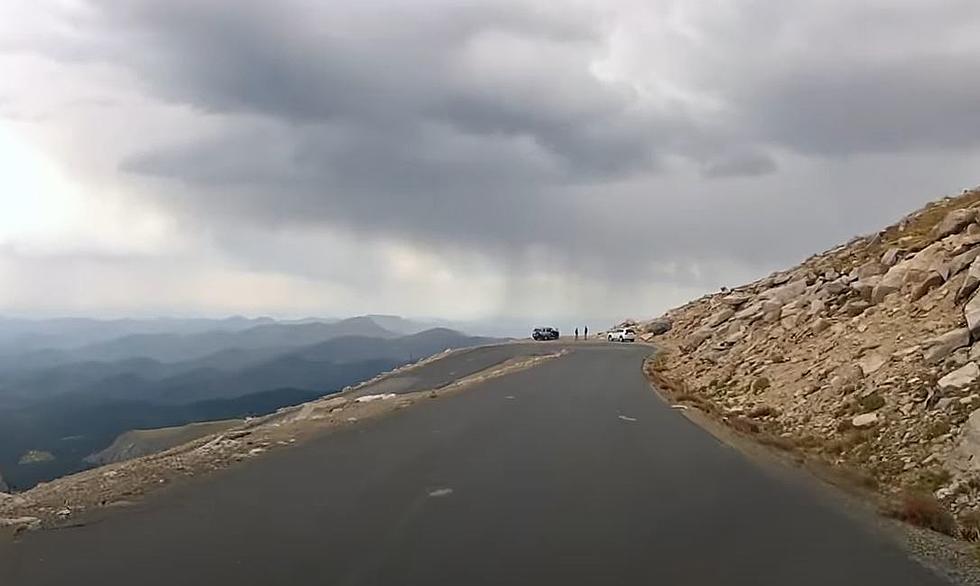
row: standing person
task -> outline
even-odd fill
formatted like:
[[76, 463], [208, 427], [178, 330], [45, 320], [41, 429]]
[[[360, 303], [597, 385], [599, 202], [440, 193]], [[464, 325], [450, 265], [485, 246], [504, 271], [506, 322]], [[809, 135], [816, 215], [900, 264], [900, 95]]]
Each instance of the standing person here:
[[586, 325], [584, 329], [584, 334], [583, 339], [587, 341], [588, 337], [588, 328]]
[[578, 341], [579, 331], [577, 327], [576, 327], [574, 331], [575, 339], [575, 341]]

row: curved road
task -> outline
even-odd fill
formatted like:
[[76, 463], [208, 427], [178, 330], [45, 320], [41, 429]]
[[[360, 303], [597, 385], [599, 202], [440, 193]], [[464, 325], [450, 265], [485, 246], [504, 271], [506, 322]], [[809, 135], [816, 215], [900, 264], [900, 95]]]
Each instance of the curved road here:
[[85, 527], [27, 534], [17, 543], [0, 546], [0, 583], [14, 585], [56, 584], [147, 585], [391, 585], [460, 586], [483, 585], [776, 585], [875, 584], [928, 586], [946, 583], [803, 484], [766, 471], [726, 447], [663, 403], [649, 388], [639, 368], [648, 349], [636, 346], [576, 345], [572, 354], [391, 415], [346, 429], [156, 495], [137, 509], [117, 513]]

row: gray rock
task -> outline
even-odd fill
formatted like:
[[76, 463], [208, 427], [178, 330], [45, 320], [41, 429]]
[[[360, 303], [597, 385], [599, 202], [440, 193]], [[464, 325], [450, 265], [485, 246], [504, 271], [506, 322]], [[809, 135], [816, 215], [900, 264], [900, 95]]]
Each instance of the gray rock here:
[[877, 261], [869, 261], [856, 269], [854, 273], [860, 281], [869, 277], [885, 274], [888, 269], [889, 268]]
[[977, 220], [977, 209], [967, 208], [969, 209], [959, 209], [949, 212], [944, 219], [934, 230], [934, 234], [937, 239], [941, 239], [954, 234], [961, 232], [970, 224]]
[[855, 299], [848, 302], [841, 308], [841, 312], [848, 317], [855, 317], [861, 314], [872, 306], [870, 303], [866, 301], [858, 299]]
[[808, 287], [805, 279], [800, 279], [781, 286], [770, 289], [762, 293], [761, 298], [776, 301], [783, 305], [792, 301], [804, 293]]
[[874, 287], [871, 298], [872, 303], [878, 304], [882, 301], [889, 295], [900, 290], [907, 281], [913, 275], [915, 271], [909, 267], [911, 263], [902, 263], [892, 267], [885, 273]]
[[735, 310], [730, 307], [724, 307], [709, 317], [705, 325], [710, 328], [717, 327], [735, 315]]
[[945, 366], [952, 369], [958, 368], [964, 366], [969, 362], [969, 348], [963, 347], [965, 348], [960, 348], [953, 352], [945, 361]]
[[980, 247], [976, 247], [960, 254], [951, 259], [948, 264], [948, 273], [950, 277], [954, 276], [969, 267], [978, 256], [980, 256]]
[[808, 314], [813, 316], [823, 314], [826, 310], [826, 303], [823, 299], [816, 298], [812, 299], [807, 310]]
[[788, 282], [792, 277], [791, 273], [776, 273], [770, 277], [772, 285], [781, 285]]
[[761, 307], [762, 311], [763, 320], [769, 323], [774, 322], [780, 319], [783, 304], [777, 300], [768, 300], [763, 302]]
[[917, 253], [912, 257], [900, 263], [905, 266], [911, 271], [916, 271], [924, 274], [933, 271], [940, 272], [946, 279], [948, 276], [948, 266], [946, 262], [946, 251], [943, 242], [935, 242]]
[[840, 279], [826, 283], [822, 289], [832, 296], [837, 296], [845, 291], [849, 288], [847, 283]]
[[739, 320], [744, 320], [750, 323], [762, 317], [763, 313], [763, 303], [755, 303], [748, 306], [741, 310], [733, 316], [734, 319]]
[[894, 266], [898, 261], [903, 250], [894, 247], [888, 249], [883, 255], [880, 262], [884, 265], [888, 267]]
[[980, 334], [980, 292], [973, 294], [973, 296], [964, 308], [964, 315], [967, 322], [967, 326], [974, 337]]
[[967, 328], [959, 328], [923, 342], [924, 353], [924, 357], [927, 364], [937, 364], [943, 360], [956, 350], [969, 345], [971, 340], [970, 330]]
[[672, 323], [670, 319], [665, 317], [654, 319], [646, 323], [642, 326], [645, 331], [654, 335], [661, 335], [670, 331], [672, 327]]
[[910, 299], [914, 302], [919, 300], [930, 292], [943, 284], [945, 280], [938, 272], [932, 272], [913, 289]]
[[751, 299], [748, 295], [734, 293], [722, 298], [721, 302], [732, 307], [736, 308], [740, 307], [746, 303]]
[[965, 299], [974, 293], [980, 285], [980, 258], [976, 258], [970, 265], [964, 280], [957, 292], [954, 298], [954, 302], [959, 302]]
[[706, 340], [712, 336], [712, 330], [708, 328], [701, 328], [697, 330], [684, 342], [683, 347], [688, 351], [692, 351], [696, 349]]
[[975, 362], [971, 362], [941, 377], [937, 383], [941, 390], [952, 390], [965, 388], [980, 378], [980, 367]]
[[851, 289], [858, 293], [864, 301], [871, 301], [874, 289], [879, 284], [880, 283], [882, 276], [871, 276], [851, 283], [850, 285]]
[[969, 470], [975, 470], [980, 469], [980, 409], [972, 412], [967, 421], [962, 427], [961, 434], [952, 454], [951, 462], [958, 468]]
[[873, 426], [877, 424], [879, 419], [877, 413], [865, 413], [867, 414], [856, 415], [851, 421], [852, 426], [856, 428], [865, 428]]

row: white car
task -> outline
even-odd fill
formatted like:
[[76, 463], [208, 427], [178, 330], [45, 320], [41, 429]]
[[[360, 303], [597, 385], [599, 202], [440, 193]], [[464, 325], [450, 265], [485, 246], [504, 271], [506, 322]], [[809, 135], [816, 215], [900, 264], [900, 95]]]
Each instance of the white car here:
[[623, 328], [607, 332], [607, 341], [612, 342], [635, 342], [636, 338], [636, 335], [634, 330], [627, 328]]

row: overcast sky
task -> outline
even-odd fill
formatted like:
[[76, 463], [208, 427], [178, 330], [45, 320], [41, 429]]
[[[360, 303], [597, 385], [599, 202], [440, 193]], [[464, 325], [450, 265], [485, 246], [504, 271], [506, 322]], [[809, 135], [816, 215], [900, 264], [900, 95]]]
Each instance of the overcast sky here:
[[501, 0], [325, 1], [305, 0], [3, 0], [0, 11], [0, 313], [38, 315], [345, 315], [375, 312], [463, 319], [506, 317], [561, 320], [647, 317], [708, 291], [752, 280], [861, 233], [875, 230], [928, 201], [980, 184], [980, 7], [978, 0]]

